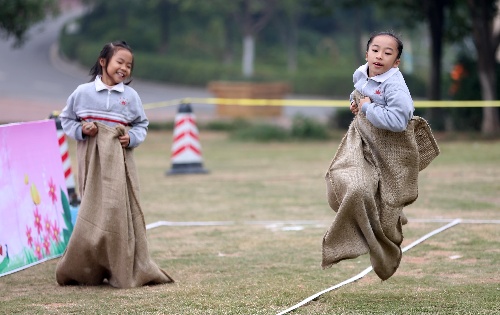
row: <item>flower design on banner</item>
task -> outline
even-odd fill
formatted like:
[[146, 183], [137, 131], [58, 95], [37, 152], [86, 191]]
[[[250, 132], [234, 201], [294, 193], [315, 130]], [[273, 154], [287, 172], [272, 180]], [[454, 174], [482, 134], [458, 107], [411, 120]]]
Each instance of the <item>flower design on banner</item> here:
[[45, 230], [50, 236], [51, 230], [51, 223], [49, 218], [48, 215], [46, 215], [45, 220], [45, 225], [44, 223]]
[[35, 207], [34, 216], [34, 223], [36, 230], [37, 228], [37, 233], [40, 234], [42, 229], [42, 218], [39, 212], [38, 207]]
[[49, 183], [48, 182], [49, 188], [49, 192], [48, 190], [49, 197], [54, 205], [57, 200], [56, 189], [56, 187], [53, 181], [52, 177], [51, 176]]
[[[1, 269], [1, 273], [6, 271], [15, 270], [21, 266], [35, 264], [63, 253], [69, 240], [70, 235], [73, 230], [70, 205], [68, 201], [68, 197], [64, 188], [60, 187], [59, 181], [64, 182], [64, 178], [56, 179], [58, 178], [41, 171], [36, 177], [26, 173], [20, 173], [22, 174], [18, 183], [23, 186], [22, 192], [25, 205], [31, 208], [31, 214], [28, 209], [28, 215], [19, 226], [17, 231], [21, 236], [22, 243], [20, 248], [18, 247], [11, 251], [10, 262], [6, 269]], [[0, 247], [0, 249], [5, 254], [6, 247]], [[38, 189], [43, 186], [43, 190]]]
[[39, 205], [41, 202], [40, 196], [36, 187], [35, 184], [32, 184], [31, 187], [31, 196], [33, 201], [35, 205]]
[[57, 245], [60, 241], [60, 229], [58, 225], [57, 221], [54, 221], [52, 228], [52, 238], [56, 243]]
[[48, 234], [46, 234], [43, 240], [43, 246], [45, 251], [45, 255], [47, 256], [50, 255], [50, 235]]
[[32, 233], [31, 227], [26, 226], [26, 235], [28, 244], [31, 248], [33, 245], [33, 236], [32, 238], [31, 231]]
[[35, 255], [39, 260], [43, 258], [42, 245], [39, 241], [35, 241], [34, 252]]

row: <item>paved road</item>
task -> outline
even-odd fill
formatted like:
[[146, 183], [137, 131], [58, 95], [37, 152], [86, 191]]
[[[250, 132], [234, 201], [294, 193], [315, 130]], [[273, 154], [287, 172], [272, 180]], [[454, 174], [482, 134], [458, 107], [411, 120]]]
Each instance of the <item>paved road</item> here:
[[[75, 9], [59, 16], [48, 20], [34, 27], [29, 33], [29, 40], [19, 49], [13, 49], [11, 40], [0, 40], [0, 123], [20, 122], [46, 119], [53, 110], [61, 110], [64, 106], [67, 98], [78, 85], [89, 80], [88, 71], [75, 64], [62, 60], [57, 51], [57, 38], [60, 31], [65, 22], [81, 13], [81, 9]], [[153, 103], [188, 97], [198, 98], [213, 97], [205, 88], [197, 88], [150, 82], [135, 79], [131, 84], [138, 92], [144, 104]], [[332, 109], [326, 108], [306, 108], [286, 107], [281, 121], [284, 122], [298, 112], [324, 119]], [[161, 122], [172, 120], [178, 109], [174, 106], [147, 110], [149, 120]], [[203, 104], [193, 104], [194, 111], [198, 119], [211, 119], [215, 117], [215, 106]], [[302, 96], [292, 95], [287, 98], [309, 98]]]

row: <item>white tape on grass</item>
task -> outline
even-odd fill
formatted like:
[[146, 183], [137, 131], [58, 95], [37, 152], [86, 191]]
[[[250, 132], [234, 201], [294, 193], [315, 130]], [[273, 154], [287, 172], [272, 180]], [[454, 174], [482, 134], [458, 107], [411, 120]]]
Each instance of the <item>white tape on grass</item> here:
[[[301, 225], [308, 226], [322, 227], [327, 226], [331, 223], [330, 221], [312, 220], [285, 220], [281, 221], [275, 220], [277, 221], [177, 221], [179, 222], [171, 221], [159, 221], [146, 225], [147, 230], [163, 226], [179, 226], [183, 227], [194, 226], [228, 226], [240, 224], [245, 225], [261, 225], [269, 227], [282, 227], [282, 230], [298, 230], [298, 228], [293, 228]], [[409, 222], [430, 223], [442, 223], [451, 222], [456, 219], [437, 218], [423, 219], [416, 219], [408, 218]], [[500, 220], [467, 219], [462, 219], [461, 224], [500, 224]]]
[[146, 225], [146, 229], [151, 229], [156, 228], [162, 226], [226, 226], [233, 225], [236, 223], [233, 221], [191, 221], [183, 222], [163, 221], [159, 221]]
[[[336, 285], [315, 294], [311, 296], [299, 303], [277, 314], [277, 315], [281, 315], [286, 314], [316, 299], [323, 294], [329, 292], [338, 288], [346, 284], [356, 281], [360, 279], [374, 269], [370, 266], [363, 271], [357, 275]], [[410, 249], [427, 239], [449, 228], [461, 223], [462, 219], [456, 219], [448, 224], [425, 235], [402, 249], [402, 252], [405, 252]]]

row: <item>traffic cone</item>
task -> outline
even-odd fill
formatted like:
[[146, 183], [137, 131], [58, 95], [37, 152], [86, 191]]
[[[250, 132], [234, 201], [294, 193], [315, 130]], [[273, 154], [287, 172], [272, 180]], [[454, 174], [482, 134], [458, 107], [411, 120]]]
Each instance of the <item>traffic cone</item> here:
[[195, 116], [192, 111], [191, 107], [189, 103], [182, 103], [179, 107], [178, 112], [175, 118], [171, 160], [171, 169], [165, 174], [169, 175], [184, 174], [209, 173], [203, 166], [202, 161], [201, 146], [199, 142], [198, 131], [196, 124]]
[[59, 118], [59, 112], [55, 111], [48, 117], [55, 120], [57, 132], [58, 142], [60, 150], [63, 166], [64, 175], [68, 194], [69, 201], [72, 206], [76, 206], [80, 204], [80, 201], [77, 196], [75, 186], [75, 182], [71, 167], [71, 162], [69, 154], [68, 147], [65, 134], [62, 128], [61, 121]]

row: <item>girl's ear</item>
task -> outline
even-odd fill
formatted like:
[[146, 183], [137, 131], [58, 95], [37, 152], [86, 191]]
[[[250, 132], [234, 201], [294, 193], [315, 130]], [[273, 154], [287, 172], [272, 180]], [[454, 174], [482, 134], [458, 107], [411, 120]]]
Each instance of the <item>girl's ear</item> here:
[[398, 67], [400, 63], [400, 59], [396, 59], [396, 61], [394, 63], [393, 68], [397, 68]]
[[100, 66], [104, 68], [106, 63], [105, 59], [104, 58], [100, 58], [99, 61]]
[[365, 55], [365, 59], [367, 62], [368, 52], [369, 51], [366, 51]]

